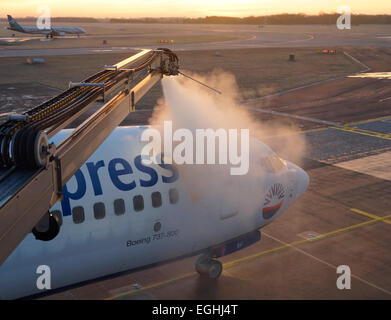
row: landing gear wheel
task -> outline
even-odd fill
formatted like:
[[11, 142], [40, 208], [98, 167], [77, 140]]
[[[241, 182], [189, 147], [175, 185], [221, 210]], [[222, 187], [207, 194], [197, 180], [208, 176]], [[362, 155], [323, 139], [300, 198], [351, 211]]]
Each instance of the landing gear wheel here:
[[212, 279], [216, 279], [221, 275], [223, 268], [222, 263], [219, 261], [214, 259], [208, 258], [201, 256], [197, 261], [195, 265], [195, 268], [198, 273], [202, 276], [208, 277], [208, 278]]

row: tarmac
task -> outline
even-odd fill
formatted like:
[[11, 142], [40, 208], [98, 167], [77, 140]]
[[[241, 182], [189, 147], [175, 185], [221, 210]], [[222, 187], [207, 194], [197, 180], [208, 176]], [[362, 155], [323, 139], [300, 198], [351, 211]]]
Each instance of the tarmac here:
[[[391, 38], [372, 34], [362, 34], [302, 33], [283, 34], [279, 33], [241, 30], [251, 36], [246, 40], [236, 40], [217, 43], [175, 45], [175, 50], [194, 50], [268, 47], [325, 46], [339, 46], [353, 57], [369, 68], [363, 75], [373, 73], [370, 77], [346, 76], [249, 102], [244, 106], [261, 122], [291, 125], [300, 128], [295, 133], [306, 141], [305, 153], [299, 164], [306, 170], [310, 177], [310, 185], [305, 194], [278, 219], [261, 230], [262, 240], [252, 246], [220, 259], [224, 264], [224, 270], [220, 278], [212, 281], [201, 278], [194, 270], [195, 256], [145, 269], [134, 270], [61, 289], [41, 299], [230, 299], [391, 299], [391, 159], [391, 80], [386, 76], [380, 76], [375, 73], [391, 72]], [[11, 49], [8, 45], [6, 50], [0, 50], [0, 57], [21, 56], [132, 52], [138, 49], [134, 47], [107, 48], [46, 49], [40, 50]], [[23, 106], [23, 100], [17, 98], [25, 90], [38, 93], [38, 97], [26, 97], [34, 105], [57, 93], [54, 89], [18, 87], [13, 84], [0, 86], [0, 99], [19, 111]], [[351, 290], [341, 290], [336, 286], [338, 266], [348, 266], [352, 274]], [[284, 149], [283, 136], [269, 136], [264, 141], [283, 157], [289, 160], [290, 156]], [[151, 109], [134, 113], [124, 124], [145, 124], [151, 113]], [[6, 107], [1, 113], [9, 112]]]
[[[277, 111], [281, 111], [281, 115], [272, 115], [266, 120], [264, 114], [251, 110], [263, 121], [291, 120], [303, 129], [294, 133], [305, 137], [307, 148], [300, 164], [310, 176], [310, 186], [306, 193], [278, 219], [261, 230], [262, 240], [254, 245], [220, 259], [224, 264], [224, 271], [218, 280], [203, 280], [193, 269], [196, 256], [156, 266], [152, 268], [136, 270], [67, 288], [42, 299], [123, 299], [127, 300], [148, 299], [385, 299], [391, 299], [391, 186], [390, 165], [391, 145], [390, 80], [386, 79], [345, 77], [341, 79], [274, 96], [272, 99], [261, 99], [252, 103], [253, 108], [266, 108]], [[384, 49], [377, 59], [373, 61], [359, 49], [350, 51], [371, 68], [371, 72], [390, 72], [391, 52]], [[351, 289], [339, 290], [336, 284], [339, 266], [349, 266], [352, 276]], [[281, 142], [282, 136], [270, 136], [264, 141], [284, 156], [284, 146]], [[320, 121], [298, 120], [289, 115], [299, 115], [311, 119], [332, 122], [338, 125], [329, 125]]]
[[[161, 25], [162, 30], [159, 34], [162, 38], [167, 37], [181, 36], [182, 37], [200, 35], [213, 35], [217, 36], [222, 35], [240, 36], [240, 39], [232, 40], [198, 43], [179, 43], [171, 44], [168, 46], [176, 51], [213, 50], [241, 49], [246, 48], [292, 47], [293, 48], [302, 47], [327, 48], [344, 46], [357, 47], [378, 47], [387, 48], [391, 47], [391, 37], [387, 34], [382, 34], [367, 32], [346, 32], [338, 30], [337, 28], [327, 29], [321, 32], [317, 30], [312, 31], [312, 26], [308, 26], [307, 31], [296, 32], [282, 31], [274, 31], [273, 27], [265, 29], [257, 29], [253, 28], [248, 30], [240, 26], [222, 27], [215, 26], [211, 29], [205, 30], [205, 26], [199, 25], [191, 25], [176, 27], [173, 25]], [[0, 57], [66, 55], [123, 53], [137, 51], [143, 48], [135, 46], [110, 46], [86, 48], [53, 48], [31, 49], [23, 49], [23, 43], [34, 41], [47, 40], [43, 37], [23, 35], [16, 37], [6, 37], [0, 38], [0, 43], [5, 50], [0, 50]], [[157, 36], [156, 32], [151, 34], [147, 32], [140, 34], [81, 35], [80, 42], [85, 38], [100, 38], [102, 37], [111, 38], [131, 36], [132, 37], [144, 37]], [[162, 46], [162, 44], [148, 46], [148, 48], [155, 49]], [[18, 48], [11, 48], [16, 44]]]

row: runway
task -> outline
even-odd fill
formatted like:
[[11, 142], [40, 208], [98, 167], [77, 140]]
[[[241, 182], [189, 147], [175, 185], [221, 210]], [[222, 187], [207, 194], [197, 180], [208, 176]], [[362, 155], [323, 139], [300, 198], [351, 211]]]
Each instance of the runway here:
[[[275, 31], [270, 26], [270, 31], [264, 29], [258, 30], [254, 28], [247, 30], [243, 27], [235, 28], [226, 28], [213, 26], [209, 29], [205, 29], [205, 26], [192, 25], [187, 27], [182, 31], [174, 30], [175, 26], [169, 26], [165, 25], [162, 27], [170, 29], [157, 33], [149, 33], [151, 32], [132, 34], [115, 34], [111, 35], [103, 34], [82, 35], [79, 40], [88, 39], [105, 38], [105, 39], [133, 37], [134, 38], [144, 38], [148, 39], [152, 36], [159, 36], [164, 39], [172, 37], [178, 37], [210, 35], [224, 35], [237, 36], [241, 39], [223, 41], [192, 43], [179, 43], [169, 44], [168, 46], [176, 51], [215, 50], [241, 49], [246, 48], [301, 47], [313, 47], [324, 48], [345, 46], [364, 47], [391, 47], [391, 37], [387, 34], [382, 34], [367, 32], [339, 32], [336, 28], [320, 32], [316, 29], [312, 31], [313, 27], [309, 26], [304, 30], [289, 32], [289, 27], [285, 27], [286, 31]], [[134, 52], [143, 48], [136, 46], [112, 46], [96, 47], [74, 48], [56, 48], [24, 49], [22, 44], [15, 48], [12, 46], [3, 46], [4, 50], [0, 50], [0, 57], [65, 55], [96, 54]], [[15, 41], [19, 39], [25, 43], [32, 41], [40, 41], [37, 37], [6, 37], [0, 38], [0, 42]], [[147, 45], [148, 48], [155, 49], [162, 46], [162, 44]], [[64, 37], [63, 42], [67, 39], [75, 39], [75, 37]]]

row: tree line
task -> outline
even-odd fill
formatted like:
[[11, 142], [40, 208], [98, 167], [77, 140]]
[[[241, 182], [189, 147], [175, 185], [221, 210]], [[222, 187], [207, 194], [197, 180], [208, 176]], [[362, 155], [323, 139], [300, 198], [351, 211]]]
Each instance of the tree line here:
[[[318, 15], [294, 14], [279, 14], [264, 16], [252, 16], [240, 18], [238, 17], [214, 16], [209, 16], [201, 18], [139, 18], [121, 19], [115, 18], [108, 20], [112, 23], [174, 23], [197, 24], [247, 24], [270, 25], [283, 25], [306, 24], [319, 24], [324, 25], [335, 24], [340, 14], [336, 13], [322, 13]], [[351, 22], [356, 25], [361, 24], [391, 24], [391, 15], [380, 15], [352, 14]]]
[[[326, 25], [335, 24], [340, 14], [336, 13], [321, 13], [317, 15], [309, 15], [300, 13], [298, 14], [279, 14], [263, 16], [234, 17], [224, 16], [208, 16], [200, 18], [171, 17], [167, 18], [116, 18], [100, 19], [89, 17], [52, 17], [51, 21], [55, 23], [58, 22], [88, 22], [90, 23], [95, 22], [127, 23], [166, 23], [201, 24], [241, 24], [264, 25], [284, 25], [307, 24], [313, 24]], [[391, 15], [381, 14], [376, 15], [358, 14], [352, 14], [351, 21], [353, 25], [366, 24], [391, 24]], [[18, 18], [18, 21], [36, 21], [36, 17], [26, 17], [24, 18]], [[3, 18], [2, 20], [7, 20]]]

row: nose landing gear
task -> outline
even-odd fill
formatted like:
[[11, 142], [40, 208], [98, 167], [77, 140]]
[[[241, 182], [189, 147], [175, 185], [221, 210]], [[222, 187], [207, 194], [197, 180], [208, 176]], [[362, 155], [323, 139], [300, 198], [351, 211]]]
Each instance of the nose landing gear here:
[[211, 279], [216, 279], [221, 275], [223, 268], [223, 266], [221, 262], [215, 259], [213, 259], [211, 254], [204, 254], [196, 261], [195, 266], [196, 271], [203, 277], [207, 277]]

